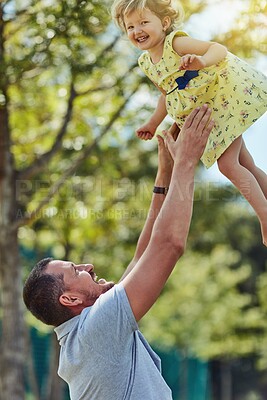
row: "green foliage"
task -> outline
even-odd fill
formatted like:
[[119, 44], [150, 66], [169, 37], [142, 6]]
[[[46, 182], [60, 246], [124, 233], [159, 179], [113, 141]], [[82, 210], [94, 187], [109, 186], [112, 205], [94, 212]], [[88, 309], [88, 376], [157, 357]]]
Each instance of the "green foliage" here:
[[240, 293], [238, 289], [239, 284], [250, 277], [250, 269], [248, 265], [243, 265], [236, 270], [231, 267], [241, 258], [239, 253], [234, 251], [228, 246], [221, 246], [217, 245], [208, 256], [190, 252], [179, 262], [167, 287], [163, 294], [160, 302], [156, 303], [148, 317], [144, 321], [144, 329], [152, 341], [159, 342], [166, 346], [177, 346], [185, 349], [204, 359], [219, 357], [234, 358], [253, 353], [257, 348], [254, 335], [259, 329], [263, 330], [264, 326], [261, 309], [252, 306], [252, 295], [248, 293]]
[[267, 322], [266, 324], [267, 318], [266, 319], [267, 313], [267, 295], [266, 297], [267, 289], [267, 273], [265, 272], [258, 277], [257, 284], [259, 300], [259, 304], [260, 304], [263, 315], [262, 319], [265, 329], [264, 328], [264, 333], [260, 336], [258, 346], [259, 355], [260, 355], [258, 367], [265, 370], [267, 367], [267, 353], [266, 349], [267, 341], [267, 337], [266, 333], [267, 329]]
[[[20, 227], [19, 236], [22, 246], [32, 252], [30, 257], [24, 256], [25, 271], [33, 261], [49, 254], [59, 258], [69, 258], [76, 262], [89, 261], [95, 263], [97, 274], [117, 280], [132, 257], [137, 239], [146, 216], [157, 162], [155, 141], [144, 143], [135, 138], [134, 131], [147, 117], [156, 102], [156, 92], [136, 67], [136, 52], [123, 37], [117, 40], [118, 32], [111, 23], [108, 11], [111, 2], [62, 0], [30, 0], [26, 2], [7, 2], [5, 9], [5, 53], [0, 65], [1, 79], [8, 86], [8, 99], [0, 97], [1, 103], [8, 101], [12, 139], [12, 149], [18, 173], [16, 197], [18, 205], [18, 218], [32, 216], [31, 224]], [[262, 248], [259, 229], [256, 220], [232, 186], [218, 187], [205, 183], [201, 168], [199, 172], [200, 182], [196, 191], [194, 212], [187, 253], [178, 265], [160, 300], [143, 323], [143, 329], [149, 338], [167, 346], [176, 345], [204, 358], [241, 356], [254, 353], [261, 357], [261, 367], [267, 366], [266, 342], [267, 334], [265, 321], [266, 307], [266, 250]], [[266, 2], [250, 0], [250, 9], [242, 15], [234, 29], [218, 39], [238, 55], [253, 56], [255, 51], [266, 53], [265, 32]], [[183, 1], [186, 16], [201, 12], [208, 5], [208, 1]], [[28, 169], [56, 146], [56, 150], [43, 167], [27, 175]], [[76, 171], [63, 175], [77, 163]], [[37, 208], [47, 196], [48, 200], [41, 209]], [[55, 194], [49, 193], [52, 187], [56, 187]], [[65, 185], [56, 186], [62, 178]], [[85, 159], [76, 163], [81, 154]]]
[[242, 57], [249, 58], [253, 58], [261, 53], [266, 55], [267, 51], [267, 44], [266, 40], [267, 32], [267, 4], [265, 0], [248, 0], [246, 8], [239, 16], [236, 22], [236, 26], [228, 32], [215, 38], [215, 39], [224, 43], [231, 52], [238, 54]]

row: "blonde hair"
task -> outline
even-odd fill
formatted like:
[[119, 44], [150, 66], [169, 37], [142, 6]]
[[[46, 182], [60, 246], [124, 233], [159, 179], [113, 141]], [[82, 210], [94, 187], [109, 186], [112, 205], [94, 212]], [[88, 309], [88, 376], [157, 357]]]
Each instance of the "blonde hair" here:
[[180, 3], [175, 0], [175, 9], [172, 4], [172, 0], [115, 0], [111, 8], [112, 17], [121, 30], [125, 31], [124, 16], [129, 13], [136, 10], [141, 11], [145, 9], [149, 9], [152, 12], [161, 20], [166, 16], [170, 17], [171, 21], [170, 27], [166, 33], [169, 33], [177, 28], [182, 23], [184, 15], [183, 9]]

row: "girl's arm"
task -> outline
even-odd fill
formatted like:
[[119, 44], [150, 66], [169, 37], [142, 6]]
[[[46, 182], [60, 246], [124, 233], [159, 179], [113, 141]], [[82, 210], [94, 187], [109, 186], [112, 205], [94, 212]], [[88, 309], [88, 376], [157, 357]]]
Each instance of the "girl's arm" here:
[[157, 128], [166, 116], [167, 114], [166, 106], [166, 102], [165, 95], [163, 94], [161, 94], [159, 98], [157, 106], [150, 119], [150, 122], [155, 126], [155, 130]]
[[163, 120], [166, 117], [167, 113], [165, 102], [165, 94], [164, 96], [163, 92], [159, 98], [157, 106], [151, 117], [148, 122], [139, 128], [136, 132], [137, 136], [141, 139], [145, 140], [149, 140], [152, 139], [155, 133], [157, 128]]
[[180, 69], [189, 70], [196, 70], [208, 67], [217, 63], [224, 59], [227, 55], [227, 51], [226, 47], [218, 43], [213, 42], [209, 42], [198, 40], [188, 37], [175, 37], [173, 41], [173, 49], [182, 57], [181, 62]]

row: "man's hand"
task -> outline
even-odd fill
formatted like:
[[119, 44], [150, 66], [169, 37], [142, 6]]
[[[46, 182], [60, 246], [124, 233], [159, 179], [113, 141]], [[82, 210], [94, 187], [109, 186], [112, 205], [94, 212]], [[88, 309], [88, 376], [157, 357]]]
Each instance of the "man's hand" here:
[[[168, 187], [171, 177], [173, 165], [173, 160], [167, 147], [166, 142], [162, 136], [157, 135], [158, 143], [158, 170], [157, 177], [156, 181], [158, 186]], [[180, 130], [176, 123], [172, 123], [174, 124], [169, 128], [168, 132], [172, 136], [174, 140], [176, 140], [180, 131]], [[167, 136], [167, 131], [163, 131], [164, 136]]]
[[[170, 153], [174, 161], [179, 160], [180, 163], [189, 161], [195, 165], [197, 164], [204, 151], [207, 141], [209, 135], [214, 125], [214, 120], [210, 119], [211, 115], [211, 108], [210, 110], [206, 104], [200, 108], [194, 109], [191, 113], [187, 118], [181, 130], [177, 140], [175, 141], [170, 131], [165, 132], [165, 139]], [[194, 143], [194, 146], [191, 144]]]

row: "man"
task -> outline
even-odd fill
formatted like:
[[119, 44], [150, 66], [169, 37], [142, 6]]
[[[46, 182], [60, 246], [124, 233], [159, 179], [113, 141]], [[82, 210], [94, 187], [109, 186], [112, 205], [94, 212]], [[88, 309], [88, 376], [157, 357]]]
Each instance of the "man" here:
[[184, 252], [192, 214], [194, 173], [197, 163], [203, 152], [214, 121], [210, 120], [211, 112], [206, 105], [199, 109], [194, 110], [187, 119], [175, 142], [174, 137], [178, 130], [175, 124], [165, 135], [165, 141], [158, 136], [158, 168], [152, 200], [147, 219], [139, 239], [134, 257], [117, 285], [104, 279], [98, 280], [92, 264], [77, 264], [67, 261], [48, 259], [40, 261], [35, 267], [26, 281], [23, 292], [25, 304], [34, 315], [46, 324], [54, 325], [61, 348], [58, 374], [69, 384], [71, 400], [172, 400], [172, 394], [161, 374], [160, 360], [150, 347], [138, 329], [137, 323], [147, 312], [156, 301], [175, 265]]

